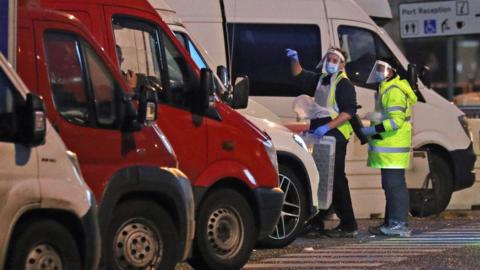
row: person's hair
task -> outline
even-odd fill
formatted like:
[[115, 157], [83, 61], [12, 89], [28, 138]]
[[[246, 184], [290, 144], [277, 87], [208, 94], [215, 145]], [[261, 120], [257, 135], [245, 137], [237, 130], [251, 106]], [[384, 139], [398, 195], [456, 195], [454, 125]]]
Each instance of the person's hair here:
[[393, 58], [389, 57], [382, 57], [379, 59], [378, 60], [388, 63], [394, 70], [397, 70], [398, 66], [396, 61]]
[[341, 53], [345, 59], [345, 64], [347, 59], [348, 59], [348, 55], [346, 51], [341, 48], [333, 46], [329, 48], [337, 51]]
[[393, 58], [389, 57], [382, 57], [378, 60], [388, 63], [392, 68], [391, 70], [392, 72], [392, 76], [396, 76], [397, 74], [397, 70], [398, 66], [396, 61]]

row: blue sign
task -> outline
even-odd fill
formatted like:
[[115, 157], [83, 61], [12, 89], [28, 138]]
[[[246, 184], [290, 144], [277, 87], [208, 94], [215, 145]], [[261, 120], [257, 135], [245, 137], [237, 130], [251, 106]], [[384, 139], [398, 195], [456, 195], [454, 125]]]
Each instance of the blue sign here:
[[427, 34], [435, 34], [437, 32], [436, 25], [436, 20], [424, 20], [424, 33]]
[[8, 27], [9, 19], [8, 21], [9, 5], [9, 0], [0, 0], [0, 52], [4, 54], [6, 57], [8, 54]]

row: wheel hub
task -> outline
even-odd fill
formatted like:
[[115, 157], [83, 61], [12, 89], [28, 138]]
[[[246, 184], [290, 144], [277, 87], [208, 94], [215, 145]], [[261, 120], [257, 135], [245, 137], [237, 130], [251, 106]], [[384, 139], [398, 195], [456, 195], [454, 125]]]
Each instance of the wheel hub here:
[[160, 238], [160, 234], [154, 230], [148, 224], [146, 221], [135, 220], [126, 223], [120, 227], [115, 236], [114, 243], [115, 257], [119, 266], [123, 269], [132, 269], [132, 267], [144, 269], [154, 269], [155, 265], [162, 259], [163, 251], [163, 245]]
[[219, 256], [224, 257], [230, 257], [237, 253], [243, 241], [243, 226], [237, 214], [232, 210], [221, 208], [223, 209], [218, 209], [211, 214], [208, 220], [207, 230], [209, 243]]
[[26, 265], [25, 269], [28, 270], [62, 270], [63, 268], [62, 262], [61, 258], [59, 254], [54, 248], [49, 245], [45, 244], [40, 244], [31, 249], [27, 257]]
[[279, 174], [280, 182], [280, 187], [284, 193], [284, 199], [281, 212], [280, 217], [275, 229], [269, 237], [276, 240], [281, 240], [287, 238], [294, 232], [298, 225], [300, 220], [301, 206], [301, 199], [297, 188], [291, 179], [287, 175]]

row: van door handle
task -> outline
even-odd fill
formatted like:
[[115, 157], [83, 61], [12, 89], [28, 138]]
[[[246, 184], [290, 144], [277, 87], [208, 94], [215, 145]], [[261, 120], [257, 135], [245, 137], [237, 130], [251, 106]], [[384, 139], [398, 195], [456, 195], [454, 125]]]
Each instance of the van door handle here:
[[226, 151], [233, 151], [235, 148], [235, 141], [224, 141], [221, 146], [222, 146], [222, 149]]

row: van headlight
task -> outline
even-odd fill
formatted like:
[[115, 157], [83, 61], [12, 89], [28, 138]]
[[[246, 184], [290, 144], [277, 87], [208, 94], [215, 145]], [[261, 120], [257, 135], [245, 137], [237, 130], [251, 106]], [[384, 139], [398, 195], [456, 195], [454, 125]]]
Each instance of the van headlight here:
[[277, 156], [276, 150], [271, 140], [264, 140], [263, 143], [265, 150], [273, 166], [277, 172], [278, 175], [279, 170]]
[[305, 142], [302, 137], [297, 134], [293, 134], [293, 140], [304, 149], [308, 152], [308, 148]]
[[73, 170], [74, 173], [76, 178], [80, 183], [82, 186], [84, 183], [83, 178], [78, 160], [76, 153], [68, 150], [66, 152], [67, 156], [72, 164]]
[[464, 131], [469, 138], [471, 141], [472, 139], [472, 135], [470, 131], [468, 121], [465, 115], [462, 115], [458, 117], [458, 119]]

